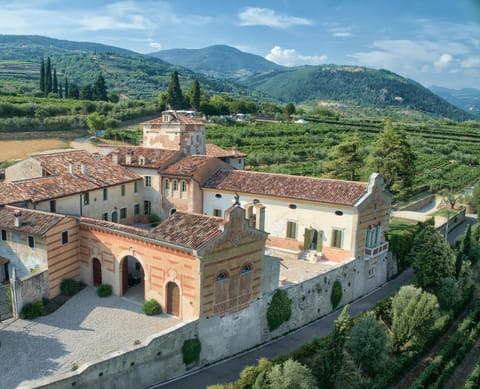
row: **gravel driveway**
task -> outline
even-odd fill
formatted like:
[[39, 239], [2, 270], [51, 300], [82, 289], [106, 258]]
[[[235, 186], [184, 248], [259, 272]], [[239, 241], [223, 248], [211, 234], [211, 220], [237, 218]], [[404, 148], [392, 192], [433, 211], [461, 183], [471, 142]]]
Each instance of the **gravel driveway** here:
[[69, 300], [55, 312], [50, 315], [38, 318], [33, 321], [17, 320], [0, 323], [0, 363], [2, 370], [0, 377], [0, 385], [1, 389], [14, 388], [20, 385], [28, 387], [30, 382], [44, 377], [70, 371], [74, 363], [79, 365], [97, 359], [115, 351], [132, 346], [136, 340], [143, 342], [151, 335], [177, 325], [180, 321], [167, 315], [152, 317], [144, 315], [141, 311], [141, 306], [116, 296], [100, 299], [96, 294], [96, 288], [87, 287]]

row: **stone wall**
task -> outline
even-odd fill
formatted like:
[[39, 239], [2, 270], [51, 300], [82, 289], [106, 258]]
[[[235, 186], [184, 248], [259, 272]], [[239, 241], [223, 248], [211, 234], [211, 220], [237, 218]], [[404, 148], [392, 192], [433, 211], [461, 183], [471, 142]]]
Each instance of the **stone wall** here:
[[386, 272], [387, 262], [385, 258], [376, 261], [376, 272], [374, 276], [369, 277], [368, 270], [372, 263], [359, 258], [342, 266], [298, 284], [289, 285], [285, 288], [291, 300], [292, 315], [289, 321], [283, 324], [273, 332], [269, 332], [266, 314], [273, 292], [267, 293], [262, 298], [252, 302], [245, 310], [220, 317], [216, 316], [205, 318], [179, 325], [169, 332], [153, 336], [142, 345], [117, 352], [98, 361], [80, 367], [77, 371], [37, 382], [37, 387], [60, 388], [85, 388], [89, 387], [116, 388], [145, 387], [184, 374], [187, 370], [183, 362], [181, 349], [184, 341], [196, 337], [200, 339], [202, 347], [199, 363], [191, 368], [198, 368], [241, 352], [289, 332], [330, 313], [332, 309], [330, 299], [333, 282], [337, 280], [341, 281], [343, 292], [341, 306], [375, 289], [386, 281]]
[[435, 200], [435, 195], [432, 194], [425, 197], [416, 201], [412, 202], [405, 206], [400, 208], [399, 210], [402, 211], [417, 211], [422, 208], [423, 208], [428, 205], [433, 201]]
[[44, 297], [48, 297], [49, 287], [49, 283], [48, 270], [44, 270], [19, 279], [13, 275], [10, 281], [12, 286], [12, 297], [14, 316], [18, 317], [23, 306], [36, 300]]

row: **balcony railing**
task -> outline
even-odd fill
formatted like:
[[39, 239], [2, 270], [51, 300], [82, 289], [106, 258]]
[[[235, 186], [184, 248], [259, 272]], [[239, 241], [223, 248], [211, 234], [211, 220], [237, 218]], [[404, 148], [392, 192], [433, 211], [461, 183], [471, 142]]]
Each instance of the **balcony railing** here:
[[365, 247], [365, 259], [370, 259], [376, 257], [381, 254], [385, 253], [388, 251], [389, 243], [385, 241], [386, 242], [381, 242], [377, 245], [373, 247]]

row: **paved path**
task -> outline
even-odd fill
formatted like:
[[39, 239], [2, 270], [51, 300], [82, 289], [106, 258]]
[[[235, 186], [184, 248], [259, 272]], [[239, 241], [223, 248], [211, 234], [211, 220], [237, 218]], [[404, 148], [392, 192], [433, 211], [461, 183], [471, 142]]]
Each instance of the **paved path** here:
[[[164, 384], [155, 385], [150, 388], [184, 389], [185, 388], [204, 388], [209, 385], [230, 382], [238, 379], [239, 374], [244, 367], [248, 365], [256, 365], [258, 359], [262, 357], [271, 358], [291, 352], [303, 344], [310, 341], [315, 337], [327, 335], [331, 331], [334, 322], [341, 311], [338, 310], [311, 324], [270, 343], [227, 360], [197, 371], [192, 374]], [[390, 295], [402, 285], [406, 283], [413, 278], [414, 274], [413, 270], [409, 268], [393, 280], [387, 283], [372, 293], [354, 302], [349, 305], [349, 312], [350, 316], [355, 316], [371, 307], [378, 301]]]
[[71, 370], [74, 363], [80, 366], [86, 362], [96, 360], [112, 352], [132, 347], [137, 339], [142, 343], [151, 335], [162, 331], [181, 322], [167, 315], [151, 317], [141, 314], [141, 306], [115, 296], [100, 299], [96, 294], [96, 289], [91, 286], [86, 288], [66, 302], [62, 307], [50, 315], [38, 318], [33, 321], [15, 320], [0, 323], [0, 365], [2, 369], [0, 376], [0, 388], [5, 389], [14, 388], [20, 385], [30, 386], [31, 381]]

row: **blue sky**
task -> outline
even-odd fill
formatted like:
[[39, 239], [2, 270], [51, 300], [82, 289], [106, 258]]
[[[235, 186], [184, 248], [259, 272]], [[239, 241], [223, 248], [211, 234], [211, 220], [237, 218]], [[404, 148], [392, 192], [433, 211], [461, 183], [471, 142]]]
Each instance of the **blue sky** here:
[[348, 64], [387, 69], [417, 81], [426, 86], [436, 85], [454, 88], [474, 87], [480, 89], [480, 0], [259, 0], [255, 2], [222, 0], [128, 1], [92, 1], [25, 0], [19, 1], [0, 0], [0, 34], [33, 34], [78, 41], [91, 41], [126, 48], [143, 53], [172, 48], [199, 48], [217, 44], [226, 44], [244, 51], [260, 55], [274, 62], [288, 66], [308, 64]]

